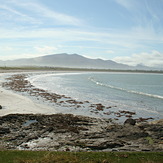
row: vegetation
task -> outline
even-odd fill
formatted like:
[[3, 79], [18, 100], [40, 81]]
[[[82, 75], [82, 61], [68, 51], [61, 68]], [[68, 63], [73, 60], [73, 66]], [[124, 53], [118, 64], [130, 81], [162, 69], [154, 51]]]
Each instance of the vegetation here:
[[0, 70], [41, 70], [39, 71], [43, 70], [58, 71], [86, 71], [101, 72], [131, 72], [135, 73], [133, 72], [140, 73], [163, 73], [163, 70], [126, 70], [110, 69], [97, 69], [91, 68], [93, 69], [89, 68], [77, 68], [61, 67], [49, 67], [45, 66], [45, 67], [34, 66], [18, 67], [8, 67], [4, 66], [6, 67], [0, 67]]
[[34, 67], [30, 66], [32, 67], [28, 66], [26, 67], [0, 67], [0, 70], [52, 70], [55, 68], [47, 67], [36, 67], [32, 66]]
[[150, 137], [146, 137], [146, 139], [150, 145], [154, 144], [154, 140]]
[[163, 153], [161, 152], [76, 152], [59, 152], [39, 151], [12, 151], [6, 150], [8, 151], [0, 151], [0, 162], [3, 163], [132, 163], [162, 163], [163, 161]]

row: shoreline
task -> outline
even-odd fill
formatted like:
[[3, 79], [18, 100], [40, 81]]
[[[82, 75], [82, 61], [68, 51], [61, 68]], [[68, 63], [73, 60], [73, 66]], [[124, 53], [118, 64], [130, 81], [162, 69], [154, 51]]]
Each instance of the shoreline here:
[[49, 107], [45, 105], [40, 104], [36, 104], [35, 102], [28, 98], [21, 95], [19, 95], [10, 91], [6, 90], [1, 87], [0, 88], [0, 104], [2, 107], [2, 109], [0, 109], [0, 116], [2, 116], [10, 114], [43, 114], [54, 114], [56, 113], [54, 108]]
[[[15, 113], [22, 114], [54, 114], [56, 113], [55, 109], [49, 106], [41, 104], [36, 103], [29, 98], [27, 97], [14, 92], [11, 90], [4, 89], [2, 86], [3, 81], [0, 81], [0, 104], [2, 107], [2, 109], [0, 109], [0, 116], [2, 116], [10, 114], [17, 114]], [[0, 76], [7, 74], [5, 73], [2, 74], [0, 71]], [[11, 72], [6, 72], [12, 74], [13, 72], [9, 71]], [[15, 72], [18, 73], [25, 73], [23, 72]]]
[[[28, 100], [31, 107], [28, 109], [26, 106], [24, 110], [19, 110], [17, 106], [15, 112], [11, 108], [12, 113], [22, 113], [30, 113], [39, 114], [37, 113], [44, 114], [57, 114], [55, 113], [72, 114], [76, 115], [87, 116], [97, 118], [102, 118], [111, 119], [117, 122], [123, 123], [126, 119], [130, 118], [134, 118], [137, 122], [141, 122], [155, 119], [151, 117], [141, 117], [137, 116], [136, 112], [131, 111], [127, 110], [120, 110], [116, 108], [118, 106], [105, 106], [101, 103], [91, 103], [88, 101], [82, 101], [74, 100], [73, 98], [62, 95], [51, 93], [43, 89], [38, 88], [33, 86], [28, 79], [29, 75], [32, 75], [29, 73], [34, 73], [34, 75], [39, 74], [40, 72], [41, 75], [47, 72], [49, 73], [50, 72], [56, 74], [65, 73], [65, 72], [65, 71], [46, 71], [30, 71], [28, 72], [19, 72], [11, 74], [10, 74], [8, 79], [3, 83], [3, 90], [10, 94], [10, 89], [11, 91], [11, 95], [13, 96], [15, 95], [21, 99], [22, 98], [26, 99], [26, 104]], [[0, 114], [4, 112], [5, 114], [5, 110], [7, 111], [5, 108], [0, 110]], [[18, 106], [25, 106], [27, 105], [22, 103]], [[5, 115], [10, 113], [10, 109], [8, 111]], [[67, 71], [66, 72], [67, 73], [73, 73]], [[15, 100], [16, 101], [16, 97], [13, 97]], [[31, 108], [33, 107], [34, 109]]]
[[[14, 89], [8, 90], [5, 89], [0, 86], [0, 105], [2, 105], [2, 109], [0, 109], [0, 150], [8, 149], [11, 150], [35, 150], [64, 151], [75, 151], [73, 152], [82, 151], [127, 151], [163, 151], [163, 139], [162, 130], [163, 120], [160, 120], [152, 122], [147, 122], [148, 119], [139, 119], [119, 124], [120, 123], [115, 122], [113, 118], [106, 119], [80, 115], [76, 115], [72, 113], [67, 114], [63, 112], [59, 115], [57, 108], [46, 105], [39, 104], [25, 96], [13, 92], [16, 91], [28, 91], [36, 98], [41, 97], [41, 98], [49, 101], [53, 100], [59, 104], [63, 104], [62, 97], [68, 104], [80, 107], [85, 104], [80, 101], [71, 100], [67, 97], [55, 94], [50, 94], [43, 90], [35, 88], [31, 88], [28, 82], [22, 72], [9, 77], [11, 78], [6, 84]], [[93, 105], [85, 101], [87, 105], [91, 105], [97, 112], [99, 112], [106, 107], [101, 104], [95, 104]], [[125, 119], [132, 118], [133, 112], [122, 111], [121, 113], [117, 111], [117, 116], [125, 115]]]

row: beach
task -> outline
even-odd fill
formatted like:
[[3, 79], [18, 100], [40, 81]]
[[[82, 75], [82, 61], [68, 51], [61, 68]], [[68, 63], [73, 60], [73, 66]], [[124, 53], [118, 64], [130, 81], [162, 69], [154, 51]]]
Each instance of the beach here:
[[[23, 114], [55, 114], [55, 109], [48, 106], [47, 105], [39, 104], [36, 103], [27, 97], [20, 95], [11, 91], [12, 90], [7, 90], [3, 88], [2, 87], [2, 81], [0, 81], [0, 104], [2, 107], [2, 109], [0, 109], [0, 116], [3, 116], [9, 114], [16, 114], [14, 113]], [[0, 71], [0, 76], [5, 75], [5, 72], [6, 71]], [[11, 71], [7, 71], [6, 73], [17, 73], [17, 70], [16, 72]]]
[[0, 109], [0, 116], [3, 116], [9, 114], [13, 114], [17, 113], [22, 114], [55, 114], [55, 112], [54, 108], [51, 108], [47, 106], [39, 104], [37, 104], [28, 98], [17, 94], [10, 91], [6, 90], [1, 87], [0, 88], [0, 103], [2, 107], [2, 109]]
[[[22, 72], [16, 73], [11, 72], [9, 78], [5, 84], [3, 80], [0, 81], [0, 104], [2, 108], [0, 110], [0, 150], [8, 149], [25, 150], [40, 150], [63, 151], [137, 151], [163, 151], [163, 137], [162, 128], [163, 120], [155, 121], [155, 123], [148, 122], [146, 121], [152, 118], [146, 118], [132, 119], [132, 116], [136, 113], [127, 111], [115, 112], [117, 118], [123, 116], [127, 119], [123, 124], [116, 123], [114, 118], [97, 118], [89, 115], [87, 111], [82, 115], [74, 115], [76, 109], [81, 108], [85, 111], [85, 106], [91, 106], [95, 111], [94, 115], [99, 114], [105, 109], [110, 109], [110, 107], [107, 108], [101, 104], [92, 104], [87, 101], [82, 102], [80, 101], [74, 100], [69, 97], [52, 93], [49, 93], [44, 90], [33, 87], [26, 78], [27, 73]], [[64, 110], [59, 114], [58, 108], [47, 104], [47, 101], [51, 103], [56, 103], [58, 107], [64, 103]], [[32, 96], [39, 99], [37, 102], [26, 96], [19, 94], [20, 92], [24, 93], [28, 92]], [[66, 112], [65, 108], [70, 109], [71, 112]], [[70, 108], [73, 106], [77, 107], [75, 110]], [[42, 103], [39, 103], [40, 99], [42, 99]], [[5, 75], [2, 72], [0, 76]]]
[[[32, 83], [28, 80], [28, 76], [32, 76], [31, 75], [30, 73], [26, 73], [22, 73], [10, 74], [8, 78], [3, 83], [3, 88], [8, 89], [7, 91], [3, 90], [4, 92], [8, 92], [8, 94], [4, 100], [8, 99], [7, 96], [13, 96], [13, 99], [15, 99], [16, 104], [13, 108], [14, 112], [11, 112], [11, 113], [30, 113], [37, 114], [35, 113], [46, 114], [52, 114], [57, 113], [70, 114], [86, 116], [98, 118], [102, 118], [111, 119], [116, 121], [123, 122], [128, 118], [130, 118], [136, 115], [136, 113], [132, 111], [121, 110], [117, 110], [115, 105], [111, 106], [106, 106], [101, 103], [93, 103], [87, 100], [84, 101], [79, 99], [77, 100], [73, 98], [70, 97], [72, 96], [66, 96], [63, 94], [57, 94], [53, 92], [48, 91], [45, 89], [38, 88], [32, 85]], [[143, 121], [148, 120], [154, 118], [148, 117], [144, 118], [140, 117], [137, 121]], [[1, 110], [5, 113], [7, 110], [4, 105]], [[8, 105], [13, 102], [15, 101], [11, 100], [9, 100]], [[39, 72], [39, 74], [43, 74], [47, 75], [46, 74], [45, 72]], [[60, 74], [59, 72], [55, 72], [55, 75]], [[36, 72], [33, 77], [37, 76]], [[11, 94], [8, 90], [12, 90]], [[10, 113], [9, 109], [8, 108], [8, 113]], [[23, 100], [18, 100], [20, 99], [25, 99]], [[11, 107], [13, 105], [10, 105], [10, 109]], [[19, 109], [21, 108], [21, 105], [23, 109]], [[64, 75], [63, 71], [62, 74]], [[66, 72], [69, 73], [70, 75], [70, 72]]]
[[[79, 72], [75, 72], [49, 71], [21, 71], [15, 72], [5, 73], [1, 73], [1, 97], [1, 103], [2, 109], [0, 109], [0, 115], [6, 115], [12, 113], [17, 113], [24, 114], [28, 113], [39, 114], [54, 114], [58, 113], [79, 115], [93, 117], [98, 118], [102, 118], [111, 119], [122, 123], [128, 118], [134, 118], [138, 122], [149, 120], [158, 119], [157, 114], [151, 110], [145, 112], [144, 108], [139, 108], [135, 105], [132, 109], [132, 105], [127, 108], [127, 103], [131, 102], [128, 100], [124, 106], [117, 103], [118, 101], [114, 103], [107, 97], [108, 93], [104, 95], [104, 92], [98, 96], [98, 92], [95, 92], [96, 86], [100, 89], [103, 88], [103, 84], [100, 88], [99, 81], [97, 86], [91, 80], [88, 84], [92, 83], [94, 89], [89, 90], [95, 93], [89, 94], [86, 92], [76, 99], [73, 95], [77, 96], [78, 92], [82, 92], [78, 89], [88, 88], [87, 83], [80, 83], [81, 85], [75, 90], [70, 87], [71, 91], [69, 95], [64, 94], [69, 91], [62, 84], [67, 82], [60, 77], [68, 77], [72, 78], [77, 76], [78, 77], [85, 75], [86, 74], [88, 78], [92, 73]], [[56, 93], [56, 91], [51, 91], [54, 87], [58, 87], [60, 91], [62, 89], [65, 93]], [[97, 99], [100, 96], [106, 98], [107, 103], [102, 102]], [[41, 87], [34, 82], [32, 82], [37, 80], [45, 85]], [[89, 95], [97, 100], [90, 101]], [[112, 99], [112, 91], [115, 89], [109, 89]], [[74, 83], [73, 82], [70, 84], [78, 84], [77, 79]], [[126, 94], [126, 98], [130, 95]], [[43, 83], [48, 83], [47, 86]], [[119, 90], [123, 93], [122, 89]], [[49, 76], [55, 78], [49, 78]], [[5, 80], [2, 78], [8, 78]], [[48, 81], [45, 80], [48, 79]]]

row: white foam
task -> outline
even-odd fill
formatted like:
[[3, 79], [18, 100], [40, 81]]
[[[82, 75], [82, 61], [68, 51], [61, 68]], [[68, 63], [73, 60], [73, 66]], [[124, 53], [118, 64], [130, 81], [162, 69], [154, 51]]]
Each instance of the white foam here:
[[125, 89], [120, 87], [116, 87], [112, 85], [105, 84], [101, 82], [97, 81], [93, 78], [92, 77], [88, 79], [92, 80], [91, 81], [98, 85], [110, 88], [123, 91], [130, 93], [141, 95], [142, 95], [155, 98], [163, 99], [163, 96], [152, 94], [147, 93], [143, 92], [141, 92], [130, 90]]

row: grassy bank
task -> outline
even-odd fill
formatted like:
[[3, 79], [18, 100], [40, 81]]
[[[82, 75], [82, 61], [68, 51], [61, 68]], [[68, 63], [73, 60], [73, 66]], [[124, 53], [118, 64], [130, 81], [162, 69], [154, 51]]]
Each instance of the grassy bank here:
[[38, 151], [0, 151], [0, 162], [3, 163], [132, 163], [162, 163], [163, 161], [163, 152], [76, 152], [78, 153], [72, 152], [58, 152]]

